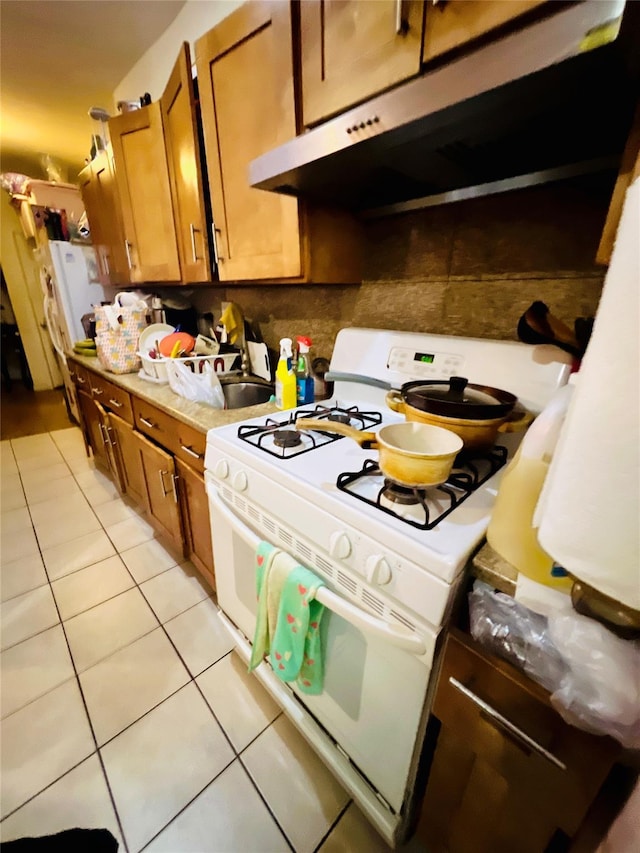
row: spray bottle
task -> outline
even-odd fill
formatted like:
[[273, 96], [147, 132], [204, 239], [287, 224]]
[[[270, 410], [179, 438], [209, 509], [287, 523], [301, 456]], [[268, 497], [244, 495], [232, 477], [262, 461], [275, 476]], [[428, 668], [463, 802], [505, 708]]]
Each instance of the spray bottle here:
[[298, 352], [296, 375], [297, 401], [297, 405], [301, 405], [314, 402], [314, 381], [312, 373], [309, 352], [312, 342], [310, 338], [302, 336], [297, 336]]
[[280, 340], [280, 356], [277, 367], [275, 377], [276, 405], [279, 409], [286, 409], [295, 408], [296, 404], [296, 377], [292, 367], [292, 342], [291, 338], [284, 338]]

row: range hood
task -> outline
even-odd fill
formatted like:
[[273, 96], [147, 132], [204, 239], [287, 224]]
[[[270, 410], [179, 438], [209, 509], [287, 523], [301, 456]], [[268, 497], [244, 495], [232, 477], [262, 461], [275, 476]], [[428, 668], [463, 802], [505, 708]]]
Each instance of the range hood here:
[[605, 168], [616, 169], [631, 125], [638, 92], [638, 60], [640, 56], [639, 2], [588, 0], [574, 4], [548, 3], [550, 14], [515, 32], [481, 45], [471, 51], [320, 125], [252, 161], [249, 171], [251, 186], [364, 212], [382, 206], [381, 213], [410, 206], [423, 206]]

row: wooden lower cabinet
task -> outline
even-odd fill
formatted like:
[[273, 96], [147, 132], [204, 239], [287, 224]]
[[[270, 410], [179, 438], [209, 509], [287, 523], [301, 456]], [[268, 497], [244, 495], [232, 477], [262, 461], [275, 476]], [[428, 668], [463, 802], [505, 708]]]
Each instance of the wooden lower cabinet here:
[[148, 512], [150, 523], [167, 539], [175, 546], [181, 550], [183, 545], [182, 529], [175, 471], [173, 456], [148, 440], [137, 431], [133, 431], [132, 435], [139, 451], [145, 480]]
[[214, 566], [208, 503], [203, 474], [206, 435], [132, 393], [102, 375], [70, 360], [71, 371], [77, 388], [81, 417], [81, 426], [88, 454], [90, 449], [97, 467], [114, 481], [119, 491], [145, 510], [148, 520], [162, 537], [169, 548], [189, 559], [215, 590]]
[[547, 692], [506, 663], [485, 654], [462, 632], [453, 632], [448, 638], [432, 711], [431, 725], [439, 730], [416, 835], [431, 853], [541, 853], [568, 850], [622, 749], [611, 738], [594, 736], [567, 724], [550, 705]]
[[184, 527], [185, 555], [193, 562], [196, 567], [207, 579], [215, 589], [215, 580], [213, 572], [213, 554], [211, 530], [209, 519], [208, 500], [203, 476], [176, 458], [175, 463], [178, 479], [178, 491], [181, 504]]

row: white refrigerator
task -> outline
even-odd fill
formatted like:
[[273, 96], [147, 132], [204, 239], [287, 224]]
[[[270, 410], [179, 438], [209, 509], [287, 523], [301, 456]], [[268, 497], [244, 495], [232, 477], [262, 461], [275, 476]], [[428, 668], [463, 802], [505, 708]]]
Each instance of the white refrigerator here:
[[116, 289], [110, 288], [108, 294], [99, 281], [97, 261], [93, 247], [62, 241], [47, 241], [35, 251], [40, 263], [40, 274], [44, 300], [44, 310], [48, 331], [57, 354], [69, 409], [74, 418], [79, 422], [79, 413], [75, 387], [70, 378], [65, 354], [71, 352], [75, 342], [86, 337], [82, 322], [82, 316], [93, 312], [93, 306], [105, 301], [112, 301]]

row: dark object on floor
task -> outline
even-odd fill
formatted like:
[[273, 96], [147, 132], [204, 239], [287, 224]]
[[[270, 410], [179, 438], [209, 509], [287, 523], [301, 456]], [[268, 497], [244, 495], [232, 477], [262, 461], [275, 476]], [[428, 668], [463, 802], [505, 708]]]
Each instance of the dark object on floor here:
[[5, 853], [116, 853], [120, 844], [108, 829], [85, 829], [75, 828], [48, 836], [22, 838], [0, 844], [0, 849]]

